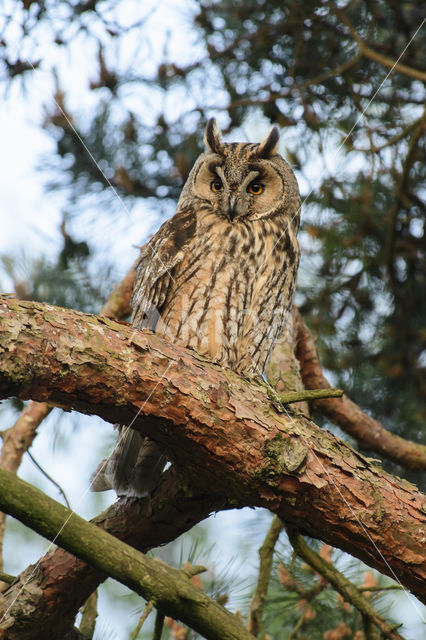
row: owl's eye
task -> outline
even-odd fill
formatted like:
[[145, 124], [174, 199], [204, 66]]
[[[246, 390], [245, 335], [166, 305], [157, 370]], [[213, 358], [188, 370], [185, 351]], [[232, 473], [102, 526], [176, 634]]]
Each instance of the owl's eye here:
[[251, 182], [253, 183], [250, 183], [247, 189], [248, 193], [252, 194], [253, 195], [258, 195], [262, 194], [264, 190], [264, 186], [262, 184], [255, 182]]
[[223, 187], [222, 183], [219, 179], [215, 179], [217, 180], [213, 180], [210, 184], [210, 187], [213, 192], [219, 192]]

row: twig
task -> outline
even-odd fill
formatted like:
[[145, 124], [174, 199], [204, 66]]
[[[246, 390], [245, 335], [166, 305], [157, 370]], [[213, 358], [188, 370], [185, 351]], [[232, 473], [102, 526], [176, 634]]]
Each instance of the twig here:
[[362, 615], [367, 617], [375, 626], [379, 628], [383, 635], [390, 640], [404, 640], [403, 637], [376, 612], [368, 598], [362, 594], [360, 590], [331, 564], [322, 558], [308, 546], [304, 538], [297, 531], [290, 527], [286, 526], [286, 530], [291, 544], [299, 556], [328, 581], [343, 597], [347, 601], [359, 610]]
[[189, 563], [185, 562], [185, 563], [181, 569], [182, 572], [190, 579], [195, 576], [198, 575], [207, 571], [207, 568], [201, 565], [192, 565]]
[[81, 610], [82, 616], [79, 628], [80, 632], [89, 638], [92, 638], [95, 632], [96, 619], [98, 614], [97, 609], [97, 590], [92, 592], [92, 593], [86, 601]]
[[278, 394], [278, 398], [282, 404], [288, 404], [301, 401], [305, 401], [321, 399], [326, 398], [334, 398], [343, 396], [344, 392], [343, 390], [334, 388], [322, 388], [324, 389], [305, 390], [290, 392], [282, 394]]
[[28, 449], [27, 454], [33, 463], [48, 480], [57, 488], [59, 492], [63, 497], [67, 507], [71, 510], [71, 507], [69, 502], [64, 491], [60, 485], [51, 477], [35, 459]]
[[296, 636], [298, 632], [303, 625], [305, 621], [305, 617], [308, 605], [305, 605], [301, 614], [297, 622], [289, 635], [287, 640], [293, 640]]
[[249, 631], [256, 636], [263, 631], [263, 624], [262, 619], [264, 604], [267, 593], [270, 580], [274, 550], [280, 534], [284, 526], [279, 517], [275, 516], [267, 533], [263, 543], [259, 550], [260, 561], [257, 585], [251, 602], [248, 626]]
[[145, 621], [151, 612], [153, 608], [154, 605], [152, 600], [147, 603], [147, 604], [139, 619], [139, 620], [134, 630], [131, 635], [131, 639], [129, 640], [136, 640], [139, 633]]
[[152, 640], [161, 640], [164, 625], [165, 615], [161, 612], [157, 610], [154, 628], [154, 631]]

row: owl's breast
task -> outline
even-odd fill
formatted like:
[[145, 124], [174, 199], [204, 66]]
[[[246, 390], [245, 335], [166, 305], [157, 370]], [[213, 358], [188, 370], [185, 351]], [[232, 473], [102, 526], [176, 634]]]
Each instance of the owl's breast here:
[[219, 364], [247, 371], [251, 368], [251, 356], [260, 348], [259, 360], [263, 359], [263, 352], [269, 349], [272, 329], [268, 324], [272, 316], [281, 284], [272, 256], [274, 248], [274, 237], [263, 232], [261, 227], [252, 229], [247, 225], [233, 225], [225, 222], [216, 224], [206, 233], [195, 237], [178, 268], [174, 272], [173, 279], [156, 331], [170, 341], [196, 350]]

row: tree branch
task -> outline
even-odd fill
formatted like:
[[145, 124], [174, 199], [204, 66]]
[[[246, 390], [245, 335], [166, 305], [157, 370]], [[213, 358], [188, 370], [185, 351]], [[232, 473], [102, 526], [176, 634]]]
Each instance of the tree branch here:
[[333, 11], [346, 26], [349, 30], [352, 37], [358, 44], [360, 53], [365, 56], [385, 67], [423, 82], [426, 82], [426, 72], [409, 66], [387, 57], [372, 49], [358, 34], [356, 30], [342, 10], [338, 9], [337, 7], [333, 7]]
[[[365, 413], [353, 402], [345, 396], [341, 398], [315, 400], [313, 406], [321, 412], [348, 434], [355, 438], [362, 447], [380, 454], [393, 461], [410, 469], [426, 470], [426, 446], [408, 441], [388, 431], [376, 420]], [[302, 378], [307, 389], [314, 388], [330, 389], [330, 385], [324, 376], [315, 345], [314, 339], [299, 313], [297, 324], [298, 332], [296, 352], [301, 365]]]
[[[90, 595], [106, 578], [105, 574], [60, 548], [54, 548], [38, 561], [37, 565], [27, 567], [4, 595], [5, 599], [4, 609], [8, 610], [2, 623], [8, 630], [8, 640], [62, 640], [73, 624], [77, 612]], [[145, 552], [157, 546], [170, 542], [215, 511], [228, 507], [222, 496], [213, 496], [199, 490], [196, 484], [192, 486], [177, 476], [172, 467], [163, 476], [160, 485], [146, 498], [139, 500], [120, 499], [103, 513], [93, 519], [92, 523], [138, 550]], [[43, 635], [47, 628], [49, 634]]]
[[45, 400], [63, 407], [101, 416], [107, 421], [129, 424], [160, 443], [169, 457], [188, 478], [195, 478], [200, 491], [210, 492], [212, 486], [236, 506], [264, 506], [303, 532], [343, 549], [405, 585], [421, 599], [426, 599], [425, 579], [426, 573], [422, 528], [425, 521], [422, 496], [414, 486], [391, 476], [328, 432], [321, 430], [303, 416], [289, 412], [278, 415], [265, 397], [263, 387], [209, 362], [201, 356], [171, 344], [148, 332], [141, 332], [103, 318], [41, 304], [4, 300], [0, 305], [0, 397], [15, 396]]
[[264, 540], [259, 550], [260, 563], [259, 568], [258, 579], [255, 592], [253, 596], [250, 608], [249, 623], [248, 627], [250, 632], [256, 636], [263, 631], [263, 623], [262, 618], [264, 605], [270, 581], [272, 567], [274, 550], [280, 534], [285, 525], [275, 515]]
[[343, 597], [348, 602], [352, 603], [361, 613], [369, 618], [380, 630], [385, 638], [392, 640], [404, 640], [401, 635], [378, 614], [367, 597], [361, 593], [359, 589], [332, 565], [310, 548], [302, 536], [289, 526], [286, 530], [291, 544], [298, 555], [330, 583]]
[[157, 560], [148, 557], [75, 514], [38, 490], [9, 472], [0, 469], [1, 492], [0, 506], [5, 512], [13, 516], [42, 535], [89, 563], [100, 571], [111, 576], [148, 600], [152, 600], [157, 609], [179, 619], [208, 639], [215, 640], [219, 637], [225, 640], [254, 640], [254, 638], [233, 614], [228, 611], [191, 583], [185, 572], [174, 569]]

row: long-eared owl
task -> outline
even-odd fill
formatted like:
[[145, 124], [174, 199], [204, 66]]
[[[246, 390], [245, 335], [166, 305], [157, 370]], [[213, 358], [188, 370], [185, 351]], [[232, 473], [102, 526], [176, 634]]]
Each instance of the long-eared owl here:
[[[184, 186], [174, 216], [165, 222], [141, 251], [132, 300], [132, 324], [136, 329], [148, 328], [172, 342], [193, 349], [219, 364], [250, 376], [261, 376], [274, 343], [281, 331], [293, 301], [299, 260], [299, 247], [296, 235], [299, 227], [300, 199], [297, 183], [291, 168], [277, 152], [279, 133], [275, 126], [260, 144], [224, 142], [214, 118], [208, 121], [205, 132], [207, 151], [198, 158]], [[111, 456], [101, 463], [93, 476], [92, 489], [96, 491], [112, 488], [120, 495], [145, 496], [157, 483], [166, 461], [164, 454], [155, 442], [126, 427], [120, 427], [119, 439]]]

